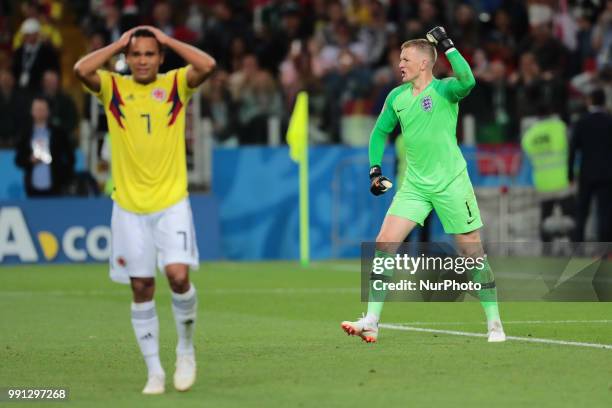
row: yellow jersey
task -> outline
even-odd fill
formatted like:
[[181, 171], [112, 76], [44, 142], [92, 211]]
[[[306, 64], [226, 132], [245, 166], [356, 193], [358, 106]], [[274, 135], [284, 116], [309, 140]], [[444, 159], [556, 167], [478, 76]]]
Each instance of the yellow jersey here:
[[187, 196], [187, 180], [185, 134], [185, 113], [188, 101], [196, 89], [189, 88], [186, 77], [187, 66], [164, 74], [158, 74], [155, 81], [145, 85], [135, 82], [132, 77], [103, 70], [96, 71], [101, 81], [101, 92], [95, 93], [90, 90], [102, 103], [106, 113], [109, 132], [111, 136], [111, 169], [115, 187], [111, 197], [125, 210], [136, 213], [150, 213], [162, 210], [175, 204]]

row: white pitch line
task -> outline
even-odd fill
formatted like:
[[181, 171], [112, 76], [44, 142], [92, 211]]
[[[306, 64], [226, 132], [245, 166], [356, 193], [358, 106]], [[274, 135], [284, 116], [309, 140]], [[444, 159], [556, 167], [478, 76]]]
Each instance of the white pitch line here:
[[[612, 323], [612, 320], [600, 320], [536, 320], [510, 321], [504, 320], [503, 325], [516, 324], [567, 324], [598, 323], [604, 323], [602, 324]], [[444, 326], [451, 325], [455, 326], [464, 325], [485, 325], [485, 321], [473, 322], [460, 322], [456, 321], [448, 322], [442, 322], [410, 321], [412, 322], [398, 323], [388, 323], [394, 325], [399, 325], [406, 324], [420, 326]]]
[[212, 289], [207, 291], [203, 289], [205, 292], [217, 294], [248, 294], [281, 295], [304, 294], [349, 294], [360, 293], [359, 288], [229, 288], [225, 289]]
[[[507, 336], [508, 340], [522, 341], [526, 342], [551, 344], [582, 347], [612, 350], [612, 344], [606, 344], [592, 343], [568, 341], [529, 337]], [[448, 330], [431, 329], [427, 328], [406, 326], [389, 324], [379, 324], [380, 327], [393, 330], [408, 331], [433, 333], [455, 335], [469, 337], [487, 337], [487, 335], [483, 333], [478, 333]]]
[[[356, 288], [343, 288], [339, 287], [337, 288], [237, 288], [201, 289], [203, 293], [207, 294], [224, 295], [284, 295], [317, 294], [353, 294], [360, 293], [360, 289]], [[11, 296], [15, 297], [24, 296], [55, 296], [59, 297], [70, 296], [125, 296], [126, 291], [109, 289], [110, 290], [99, 290], [83, 291], [79, 290], [69, 291], [58, 290], [46, 291], [0, 291], [0, 297], [5, 296]]]
[[503, 321], [504, 324], [560, 324], [583, 323], [612, 323], [612, 320], [606, 320], [600, 319], [602, 320], [537, 320], [515, 321]]

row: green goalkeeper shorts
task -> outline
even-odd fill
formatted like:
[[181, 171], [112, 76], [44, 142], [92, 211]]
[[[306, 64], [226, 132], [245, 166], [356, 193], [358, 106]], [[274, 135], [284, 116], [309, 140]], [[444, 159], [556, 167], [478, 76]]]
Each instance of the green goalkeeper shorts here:
[[439, 192], [424, 192], [413, 185], [407, 180], [403, 182], [402, 186], [395, 196], [387, 214], [397, 216], [411, 220], [421, 225], [432, 210], [435, 210], [442, 223], [445, 232], [449, 234], [459, 234], [473, 231], [482, 227], [483, 225], [473, 188], [466, 169], [464, 169], [445, 189]]

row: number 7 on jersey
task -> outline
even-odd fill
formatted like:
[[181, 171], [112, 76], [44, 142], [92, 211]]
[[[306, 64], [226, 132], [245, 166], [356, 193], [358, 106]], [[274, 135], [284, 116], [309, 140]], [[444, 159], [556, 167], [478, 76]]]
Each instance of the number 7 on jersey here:
[[147, 130], [148, 134], [151, 134], [151, 127], [150, 114], [146, 113], [148, 114], [141, 114], [140, 116], [141, 118], [145, 118], [147, 122]]

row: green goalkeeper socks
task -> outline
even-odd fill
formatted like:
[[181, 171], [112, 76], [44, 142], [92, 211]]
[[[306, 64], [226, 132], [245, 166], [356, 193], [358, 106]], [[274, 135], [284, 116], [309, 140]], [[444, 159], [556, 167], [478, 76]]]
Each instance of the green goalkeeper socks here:
[[[387, 290], [383, 289], [378, 290], [374, 288], [374, 282], [378, 280], [388, 281], [392, 278], [394, 271], [393, 267], [390, 269], [384, 268], [383, 272], [379, 274], [372, 273], [370, 277], [370, 283], [368, 303], [367, 316], [378, 321], [380, 317], [383, 308]], [[376, 249], [375, 254], [375, 258], [392, 258], [393, 255]], [[380, 263], [384, 266], [384, 261]]]
[[[479, 269], [472, 269], [470, 278], [475, 283], [481, 284], [481, 288], [478, 292], [478, 296], [488, 321], [500, 320], [499, 310], [497, 300], [497, 291], [493, 273], [486, 257], [483, 267]], [[368, 317], [377, 320], [379, 319], [383, 308], [387, 290], [382, 288], [378, 290], [374, 288], [374, 282], [378, 280], [386, 281], [390, 281], [394, 273], [394, 268], [385, 268], [381, 274], [371, 273], [367, 313]], [[376, 249], [375, 258], [393, 258], [394, 255]], [[383, 260], [380, 265], [385, 265]]]
[[483, 267], [479, 269], [476, 268], [471, 270], [471, 280], [475, 283], [481, 284], [481, 288], [478, 292], [478, 296], [487, 318], [487, 321], [500, 320], [497, 298], [497, 291], [495, 283], [494, 276], [487, 259], [485, 258]]

